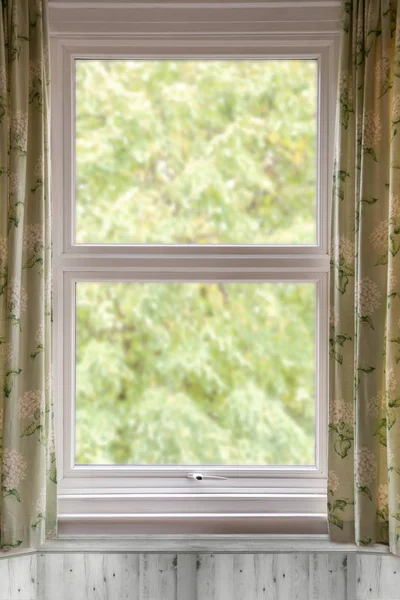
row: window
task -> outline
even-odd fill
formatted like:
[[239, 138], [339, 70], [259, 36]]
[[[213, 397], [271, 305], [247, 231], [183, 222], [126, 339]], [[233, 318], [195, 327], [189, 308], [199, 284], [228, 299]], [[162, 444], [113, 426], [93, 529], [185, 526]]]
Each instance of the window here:
[[[205, 34], [178, 39], [131, 37], [127, 40], [115, 34], [100, 40], [56, 36], [53, 49], [53, 155], [55, 216], [55, 370], [59, 451], [61, 532], [113, 533], [124, 532], [322, 532], [325, 526], [327, 358], [328, 207], [335, 77], [332, 67], [335, 45], [327, 33], [323, 42], [287, 34], [273, 40], [239, 36], [207, 41]], [[97, 23], [87, 21], [86, 27], [106, 26], [106, 8]], [[119, 8], [116, 14], [129, 16], [129, 8]]]

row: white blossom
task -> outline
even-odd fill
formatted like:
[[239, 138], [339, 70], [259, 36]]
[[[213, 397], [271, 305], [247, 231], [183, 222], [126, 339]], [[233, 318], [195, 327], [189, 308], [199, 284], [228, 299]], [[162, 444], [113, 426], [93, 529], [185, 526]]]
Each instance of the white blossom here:
[[396, 272], [393, 268], [390, 268], [388, 274], [388, 284], [389, 294], [395, 291], [396, 288], [398, 283]]
[[378, 144], [381, 138], [382, 130], [381, 122], [379, 114], [372, 111], [367, 111], [363, 116], [362, 120], [358, 123], [357, 128], [357, 138], [360, 140], [364, 147], [368, 149], [373, 148]]
[[53, 378], [51, 370], [46, 377], [45, 386], [46, 391], [50, 391], [51, 393], [53, 386]]
[[24, 232], [24, 236], [23, 240], [24, 250], [37, 251], [43, 247], [44, 234], [42, 224], [33, 224], [25, 227]]
[[372, 482], [375, 477], [376, 465], [376, 459], [374, 454], [366, 447], [362, 447], [355, 451], [355, 473], [356, 485], [359, 487], [364, 487], [368, 486]]
[[382, 249], [387, 249], [388, 241], [388, 220], [383, 220], [374, 228], [369, 238], [371, 243], [374, 248], [384, 250]]
[[390, 195], [389, 216], [390, 220], [394, 221], [400, 217], [400, 196], [396, 194], [391, 193]]
[[4, 237], [0, 237], [0, 266], [4, 268], [7, 264], [8, 254], [8, 242], [7, 238]]
[[32, 390], [24, 393], [23, 397], [19, 399], [19, 418], [24, 419], [32, 418], [37, 410], [44, 409], [44, 394], [42, 390]]
[[52, 225], [53, 223], [52, 218], [51, 205], [49, 206], [50, 212], [49, 210], [50, 214], [46, 217], [45, 231], [51, 232], [52, 230]]
[[335, 308], [330, 308], [329, 313], [329, 322], [330, 326], [334, 327], [338, 327], [337, 326], [339, 322], [339, 313], [337, 309]]
[[397, 385], [397, 380], [395, 372], [393, 368], [389, 368], [389, 369], [386, 374], [386, 382], [387, 388], [389, 395], [391, 395], [396, 391]]
[[328, 476], [328, 489], [334, 492], [338, 489], [340, 483], [339, 478], [335, 472], [333, 471], [329, 471]]
[[56, 528], [52, 528], [46, 532], [46, 539], [56, 539], [57, 537], [57, 530]]
[[0, 350], [4, 358], [6, 366], [8, 366], [12, 363], [14, 356], [14, 349], [11, 343], [7, 342], [2, 344], [1, 343]]
[[388, 53], [383, 53], [381, 59], [377, 61], [375, 68], [375, 77], [379, 87], [381, 86], [383, 80], [389, 79], [390, 75], [390, 61]]
[[388, 485], [386, 484], [381, 484], [378, 486], [377, 495], [377, 499], [378, 509], [381, 511], [388, 507]]
[[378, 24], [377, 22], [376, 9], [374, 2], [370, 2], [369, 5], [367, 15], [367, 19], [368, 31], [376, 29], [376, 28]]
[[393, 99], [392, 108], [392, 122], [396, 122], [400, 121], [400, 94], [396, 94]]
[[7, 77], [5, 68], [2, 65], [0, 68], [0, 96], [4, 96], [3, 97], [7, 95]]
[[354, 243], [343, 236], [340, 236], [340, 238], [333, 240], [331, 244], [331, 257], [338, 259], [343, 259], [346, 264], [353, 264], [355, 257], [355, 252]]
[[3, 346], [4, 346], [4, 356], [7, 361], [11, 361], [13, 359], [14, 355], [14, 349], [11, 343], [10, 342], [6, 342]]
[[346, 70], [342, 70], [340, 74], [339, 81], [339, 89], [342, 101], [343, 101], [347, 104], [353, 104], [353, 85], [352, 76], [351, 72]]
[[4, 489], [8, 491], [17, 489], [21, 481], [25, 479], [27, 471], [27, 464], [23, 456], [14, 449], [6, 448], [3, 453], [3, 472], [2, 485]]
[[34, 60], [29, 62], [29, 85], [30, 87], [34, 86], [37, 80], [42, 80], [43, 67], [42, 62], [37, 60]]
[[354, 410], [353, 403], [347, 403], [342, 399], [335, 399], [330, 405], [330, 422], [335, 425], [336, 425], [342, 421], [346, 423], [353, 424], [354, 416]]
[[387, 407], [386, 412], [386, 416], [388, 424], [389, 423], [394, 423], [396, 420], [396, 409]]
[[48, 309], [49, 308], [51, 307], [52, 299], [52, 274], [51, 272], [45, 280], [44, 287], [44, 291], [45, 305]]
[[52, 431], [49, 438], [48, 437], [47, 450], [48, 455], [50, 455], [54, 453], [55, 451], [55, 436], [54, 431]]
[[42, 324], [40, 324], [36, 332], [35, 337], [35, 341], [37, 345], [39, 345], [43, 346], [44, 344], [44, 325]]
[[39, 514], [45, 514], [46, 510], [46, 489], [45, 487], [40, 491], [36, 504], [36, 512]]
[[368, 277], [364, 277], [360, 282], [358, 286], [359, 312], [361, 316], [370, 316], [376, 309], [380, 307], [380, 301], [381, 293], [379, 290], [377, 283]]
[[381, 392], [372, 397], [367, 400], [367, 413], [373, 417], [377, 417], [381, 411], [385, 410], [386, 406], [386, 399], [385, 395]]
[[43, 180], [44, 176], [44, 160], [43, 156], [40, 156], [37, 160], [34, 168], [34, 172], [33, 172], [36, 179]]
[[45, 147], [48, 147], [49, 141], [50, 122], [50, 118], [49, 113], [45, 113], [43, 116], [44, 132], [44, 141]]
[[387, 448], [387, 455], [388, 463], [389, 467], [393, 462], [395, 457], [395, 454], [393, 450], [389, 445]]
[[12, 115], [11, 120], [11, 133], [13, 138], [18, 145], [23, 151], [27, 151], [28, 129], [28, 114], [18, 110]]
[[340, 72], [339, 79], [339, 88], [340, 92], [344, 91], [348, 88], [348, 84], [351, 76], [350, 72], [347, 70], [343, 70]]
[[47, 77], [50, 71], [50, 52], [48, 44], [43, 47], [43, 59], [44, 69]]
[[363, 44], [364, 42], [364, 24], [361, 19], [358, 19], [357, 24], [357, 29], [355, 39], [358, 45], [359, 44]]
[[8, 291], [7, 302], [9, 311], [13, 314], [16, 319], [20, 318], [20, 314], [27, 309], [27, 302], [28, 298], [27, 294], [25, 290], [21, 285], [20, 281], [16, 279], [12, 279], [8, 285]]
[[22, 182], [19, 173], [15, 172], [11, 173], [8, 179], [9, 185], [9, 193], [15, 196], [20, 197], [22, 192]]

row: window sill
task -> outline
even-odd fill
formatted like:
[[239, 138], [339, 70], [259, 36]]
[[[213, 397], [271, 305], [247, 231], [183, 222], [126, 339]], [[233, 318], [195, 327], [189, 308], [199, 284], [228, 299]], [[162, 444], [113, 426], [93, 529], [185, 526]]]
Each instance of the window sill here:
[[194, 535], [155, 535], [151, 535], [89, 536], [69, 536], [61, 537], [56, 540], [49, 540], [40, 548], [40, 552], [47, 553], [83, 552], [108, 553], [151, 552], [166, 553], [269, 553], [316, 553], [341, 552], [350, 553], [385, 554], [389, 553], [389, 548], [382, 545], [377, 545], [370, 547], [359, 547], [354, 544], [340, 544], [331, 542], [327, 534], [311, 535], [217, 535], [198, 534]]

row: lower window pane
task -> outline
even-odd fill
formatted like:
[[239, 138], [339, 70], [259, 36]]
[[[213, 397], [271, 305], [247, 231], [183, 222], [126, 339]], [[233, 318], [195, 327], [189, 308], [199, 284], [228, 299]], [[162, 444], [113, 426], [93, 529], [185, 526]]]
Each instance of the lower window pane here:
[[82, 464], [194, 465], [309, 465], [315, 462], [315, 283], [135, 283], [85, 282], [76, 284], [77, 319], [76, 330], [76, 462]]

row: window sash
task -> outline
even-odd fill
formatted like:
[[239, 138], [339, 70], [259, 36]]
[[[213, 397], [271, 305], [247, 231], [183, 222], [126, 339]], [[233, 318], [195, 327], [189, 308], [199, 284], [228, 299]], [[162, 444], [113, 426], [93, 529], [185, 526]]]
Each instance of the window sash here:
[[147, 487], [151, 487], [157, 478], [172, 479], [181, 487], [193, 488], [192, 482], [186, 479], [186, 474], [194, 469], [187, 466], [148, 466], [126, 465], [122, 466], [80, 465], [75, 464], [75, 298], [75, 282], [104, 281], [190, 282], [197, 281], [217, 282], [222, 281], [247, 282], [312, 282], [316, 284], [316, 314], [315, 318], [316, 376], [315, 420], [316, 424], [316, 462], [314, 466], [242, 466], [212, 465], [196, 466], [198, 470], [227, 477], [227, 481], [211, 481], [202, 482], [202, 488], [249, 487], [249, 479], [256, 480], [261, 479], [265, 487], [270, 478], [286, 479], [321, 478], [326, 477], [326, 454], [325, 450], [327, 421], [326, 400], [327, 378], [327, 318], [328, 276], [327, 272], [289, 273], [276, 272], [261, 268], [255, 272], [230, 268], [230, 272], [219, 270], [196, 273], [192, 269], [175, 271], [168, 270], [162, 271], [136, 270], [132, 264], [130, 272], [92, 271], [81, 270], [65, 272], [62, 281], [63, 288], [60, 292], [64, 300], [64, 307], [62, 318], [56, 317], [56, 323], [60, 324], [56, 335], [64, 350], [62, 358], [58, 365], [57, 382], [63, 381], [62, 389], [63, 407], [62, 427], [58, 428], [59, 437], [63, 436], [63, 473], [74, 479], [81, 480], [81, 476], [98, 479], [114, 479], [116, 487], [124, 487], [124, 479], [129, 478], [132, 486], [136, 486], [143, 477], [147, 479]]
[[[304, 45], [299, 42], [293, 49], [290, 44], [277, 45], [271, 48], [266, 42], [238, 40], [233, 48], [229, 46], [230, 42], [226, 41], [227, 46], [222, 53], [220, 48], [211, 45], [206, 49], [199, 50], [193, 41], [182, 48], [169, 50], [170, 43], [166, 40], [162, 49], [156, 53], [142, 42], [135, 40], [134, 50], [127, 51], [116, 44], [100, 52], [95, 44], [82, 46], [80, 51], [65, 40], [63, 44], [63, 56], [59, 58], [54, 86], [57, 92], [62, 89], [63, 103], [60, 97], [53, 99], [55, 128], [59, 133], [53, 142], [58, 148], [57, 153], [53, 153], [53, 168], [62, 175], [63, 215], [63, 226], [58, 232], [62, 240], [62, 251], [71, 257], [121, 254], [157, 256], [161, 254], [176, 257], [191, 254], [201, 256], [240, 254], [247, 255], [275, 256], [295, 253], [308, 256], [320, 254], [328, 255], [328, 203], [332, 157], [332, 144], [327, 143], [332, 137], [332, 97], [334, 90], [330, 66], [332, 50], [329, 46]], [[183, 58], [194, 59], [281, 59], [315, 59], [318, 63], [317, 165], [316, 212], [317, 244], [313, 245], [241, 245], [123, 244], [119, 245], [101, 244], [76, 244], [75, 239], [75, 92], [74, 84], [75, 59], [117, 59], [153, 59]], [[62, 81], [57, 81], [57, 71], [63, 71]], [[61, 149], [59, 134], [64, 142]]]

